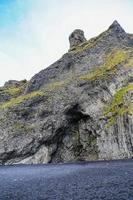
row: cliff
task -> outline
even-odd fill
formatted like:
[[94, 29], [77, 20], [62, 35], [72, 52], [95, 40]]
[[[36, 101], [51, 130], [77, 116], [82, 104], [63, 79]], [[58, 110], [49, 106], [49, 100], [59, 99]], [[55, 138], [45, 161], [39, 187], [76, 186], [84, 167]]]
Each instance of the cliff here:
[[51, 163], [83, 161], [103, 159], [112, 159], [131, 158], [133, 155], [133, 35], [126, 33], [116, 20], [112, 25], [104, 32], [97, 37], [87, 40], [84, 36], [84, 31], [77, 29], [69, 36], [70, 46], [69, 51], [59, 60], [47, 68], [38, 73], [29, 81], [10, 81], [0, 88], [0, 164], [25, 163]]

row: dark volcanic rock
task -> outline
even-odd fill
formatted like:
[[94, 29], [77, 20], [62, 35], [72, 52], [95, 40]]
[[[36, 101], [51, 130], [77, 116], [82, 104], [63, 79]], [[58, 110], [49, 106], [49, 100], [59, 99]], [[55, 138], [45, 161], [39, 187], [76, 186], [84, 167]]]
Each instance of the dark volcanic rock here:
[[125, 37], [126, 39], [127, 35], [123, 28], [121, 26], [117, 21], [112, 22], [114, 23], [109, 27], [110, 32], [111, 30], [113, 34], [114, 32], [114, 35], [116, 35], [124, 39]]
[[14, 86], [19, 87], [27, 83], [27, 80], [18, 81], [16, 80], [11, 80], [7, 81], [4, 85], [4, 87], [16, 87]]
[[69, 37], [70, 47], [71, 48], [76, 46], [86, 41], [86, 39], [84, 35], [84, 32], [82, 30], [78, 29], [77, 29], [73, 31]]
[[87, 41], [84, 37], [84, 33], [80, 30], [75, 31], [69, 36], [70, 44], [70, 48], [69, 52], [62, 56], [62, 58], [47, 68], [38, 73], [28, 82], [19, 86], [11, 82], [5, 85], [0, 91], [0, 164], [21, 163], [27, 163], [68, 162], [82, 160], [112, 159], [125, 158], [131, 158], [133, 155], [133, 39], [132, 34], [127, 34], [119, 24], [115, 21], [109, 28], [109, 29], [98, 36]]

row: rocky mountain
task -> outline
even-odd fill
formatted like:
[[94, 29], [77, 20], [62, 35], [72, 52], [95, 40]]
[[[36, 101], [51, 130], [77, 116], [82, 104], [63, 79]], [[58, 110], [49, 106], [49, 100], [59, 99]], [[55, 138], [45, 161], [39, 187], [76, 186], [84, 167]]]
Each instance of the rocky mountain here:
[[30, 81], [10, 81], [0, 88], [0, 164], [25, 163], [53, 163], [83, 161], [103, 159], [114, 159], [131, 158], [133, 155], [133, 35], [126, 33], [116, 20], [112, 25], [104, 32], [97, 37], [87, 40], [84, 36], [84, 31], [77, 29], [69, 36], [70, 46], [69, 51], [60, 59], [49, 67], [36, 74]]

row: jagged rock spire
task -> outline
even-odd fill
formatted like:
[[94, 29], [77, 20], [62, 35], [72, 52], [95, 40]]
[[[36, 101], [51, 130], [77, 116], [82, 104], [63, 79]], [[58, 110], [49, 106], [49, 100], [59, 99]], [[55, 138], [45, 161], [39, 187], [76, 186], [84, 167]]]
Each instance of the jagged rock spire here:
[[126, 35], [127, 37], [127, 35], [125, 31], [117, 21], [115, 20], [111, 25], [108, 30], [118, 36], [120, 36], [124, 38]]
[[77, 29], [73, 31], [69, 37], [70, 47], [71, 48], [80, 44], [81, 43], [85, 42], [86, 40], [85, 36], [84, 35], [84, 31], [80, 30], [81, 29]]

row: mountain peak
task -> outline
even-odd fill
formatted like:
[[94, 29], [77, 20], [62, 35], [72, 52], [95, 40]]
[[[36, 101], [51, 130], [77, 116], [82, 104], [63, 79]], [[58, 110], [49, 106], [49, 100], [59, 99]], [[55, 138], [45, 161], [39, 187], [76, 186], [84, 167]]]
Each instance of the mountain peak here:
[[118, 35], [124, 35], [125, 37], [126, 33], [125, 31], [118, 22], [116, 19], [111, 25], [108, 30]]
[[118, 23], [117, 19], [116, 21], [115, 19], [111, 25], [113, 27], [120, 27], [122, 26]]

